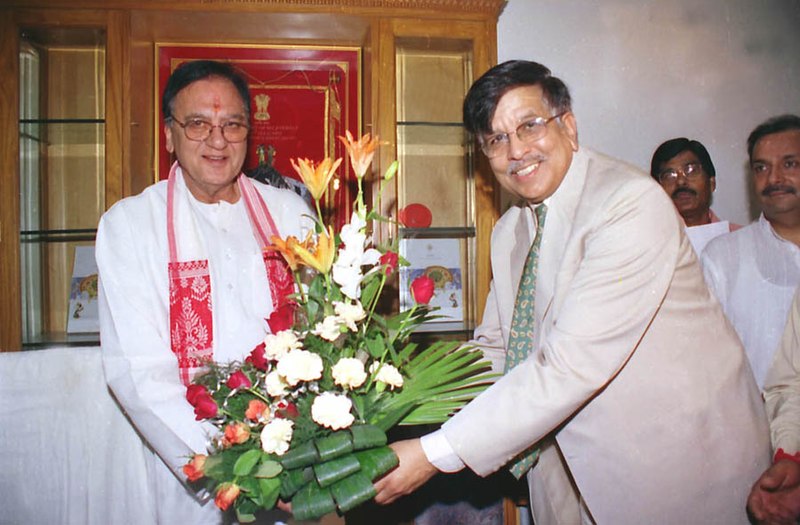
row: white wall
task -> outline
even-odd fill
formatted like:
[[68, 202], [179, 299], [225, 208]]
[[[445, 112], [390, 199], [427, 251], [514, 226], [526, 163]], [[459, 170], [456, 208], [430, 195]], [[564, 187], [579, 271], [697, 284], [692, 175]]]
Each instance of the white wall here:
[[783, 113], [800, 113], [800, 0], [510, 0], [500, 17], [498, 28], [499, 61], [524, 58], [542, 63], [568, 84], [572, 94], [581, 143], [648, 169], [653, 150], [666, 139], [683, 136], [698, 140], [708, 148], [718, 173], [714, 208], [721, 217], [745, 224], [758, 215], [757, 205], [751, 203], [751, 188], [747, 170], [746, 138], [750, 131], [766, 118]]

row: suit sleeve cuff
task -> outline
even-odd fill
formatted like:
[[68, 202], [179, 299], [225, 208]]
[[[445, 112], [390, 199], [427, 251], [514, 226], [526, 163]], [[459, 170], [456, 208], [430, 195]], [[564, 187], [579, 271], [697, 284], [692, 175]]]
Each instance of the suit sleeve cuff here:
[[450, 473], [459, 471], [463, 469], [465, 465], [455, 452], [447, 440], [443, 431], [438, 430], [420, 438], [420, 442], [427, 459], [439, 470], [443, 472]]

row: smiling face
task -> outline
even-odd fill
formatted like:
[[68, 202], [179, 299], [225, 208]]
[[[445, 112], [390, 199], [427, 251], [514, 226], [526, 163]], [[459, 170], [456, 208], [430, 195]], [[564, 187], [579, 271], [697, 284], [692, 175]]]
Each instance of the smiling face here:
[[[193, 196], [202, 202], [212, 203], [222, 201], [234, 202], [239, 199], [236, 178], [240, 173], [247, 151], [247, 141], [231, 143], [224, 138], [221, 127], [214, 127], [209, 137], [201, 142], [188, 139], [180, 125], [174, 120], [165, 125], [167, 151], [174, 152], [182, 168], [186, 184]], [[190, 84], [179, 92], [173, 101], [172, 114], [176, 120], [185, 123], [192, 119], [202, 119], [216, 126], [235, 121], [248, 123], [245, 106], [236, 88], [229, 80], [218, 77], [210, 77]]]
[[543, 92], [539, 86], [521, 86], [509, 90], [499, 100], [491, 122], [491, 132], [488, 136], [506, 132], [509, 136], [508, 151], [488, 160], [500, 184], [507, 190], [531, 203], [540, 203], [553, 194], [557, 190], [568, 170], [574, 153], [578, 150], [577, 127], [574, 115], [567, 111], [561, 118], [552, 120], [547, 126], [547, 133], [537, 140], [530, 142], [521, 142], [514, 132], [522, 123], [537, 117], [549, 118], [553, 114], [543, 98]]
[[763, 136], [754, 146], [751, 162], [755, 189], [762, 206], [765, 217], [771, 221], [788, 222], [796, 222], [800, 215], [800, 130], [790, 130]]
[[[676, 208], [688, 226], [702, 225], [710, 222], [709, 212], [712, 194], [715, 189], [715, 177], [710, 177], [704, 171], [699, 158], [691, 151], [687, 150], [682, 152], [660, 165], [659, 174], [669, 170], [673, 170], [678, 173], [677, 178], [669, 180], [665, 179], [660, 180], [661, 185], [673, 201]], [[686, 169], [689, 164], [700, 170], [690, 177], [686, 177]]]

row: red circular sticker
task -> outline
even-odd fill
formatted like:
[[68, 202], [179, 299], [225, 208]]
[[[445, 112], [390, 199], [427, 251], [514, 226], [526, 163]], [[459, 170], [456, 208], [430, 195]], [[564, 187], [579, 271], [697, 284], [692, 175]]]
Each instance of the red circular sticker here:
[[419, 203], [414, 203], [407, 205], [404, 209], [399, 210], [398, 215], [399, 220], [405, 227], [412, 228], [426, 228], [430, 226], [432, 222], [432, 215], [430, 209], [424, 205]]

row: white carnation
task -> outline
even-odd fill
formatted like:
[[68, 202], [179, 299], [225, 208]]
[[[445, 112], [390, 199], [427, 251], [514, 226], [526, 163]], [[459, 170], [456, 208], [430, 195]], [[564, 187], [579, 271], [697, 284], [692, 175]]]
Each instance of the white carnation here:
[[386, 364], [381, 365], [377, 362], [374, 362], [370, 365], [369, 372], [374, 374], [377, 369], [376, 380], [390, 386], [391, 389], [403, 387], [403, 378], [398, 369], [392, 365]]
[[287, 389], [288, 385], [277, 371], [273, 371], [266, 375], [265, 384], [266, 389], [269, 395], [276, 398], [285, 396], [288, 392]]
[[341, 332], [340, 328], [341, 324], [336, 316], [326, 316], [321, 323], [317, 323], [315, 327], [312, 331], [313, 334], [329, 341], [335, 341], [340, 336]]
[[337, 430], [349, 427], [354, 421], [354, 417], [350, 412], [352, 405], [351, 400], [345, 395], [329, 392], [325, 392], [315, 398], [313, 402], [311, 410], [312, 414], [312, 419], [321, 426], [329, 427], [333, 430]]
[[302, 344], [297, 335], [293, 330], [283, 330], [275, 334], [268, 334], [265, 338], [265, 357], [268, 359], [277, 360], [292, 350], [301, 348]]
[[338, 321], [346, 325], [348, 329], [354, 332], [357, 331], [357, 327], [356, 322], [363, 320], [366, 316], [366, 313], [362, 305], [358, 300], [354, 304], [339, 302], [334, 302], [334, 310], [337, 315]]
[[332, 367], [332, 375], [336, 384], [348, 388], [357, 388], [365, 382], [367, 375], [363, 364], [359, 359], [353, 358], [342, 358]]
[[265, 425], [260, 435], [262, 450], [267, 453], [273, 453], [279, 455], [283, 455], [289, 448], [293, 432], [293, 422], [287, 419], [277, 418]]
[[302, 381], [311, 381], [321, 378], [323, 367], [323, 362], [319, 355], [305, 350], [292, 350], [279, 360], [277, 366], [277, 371], [284, 379], [288, 385], [293, 387]]

